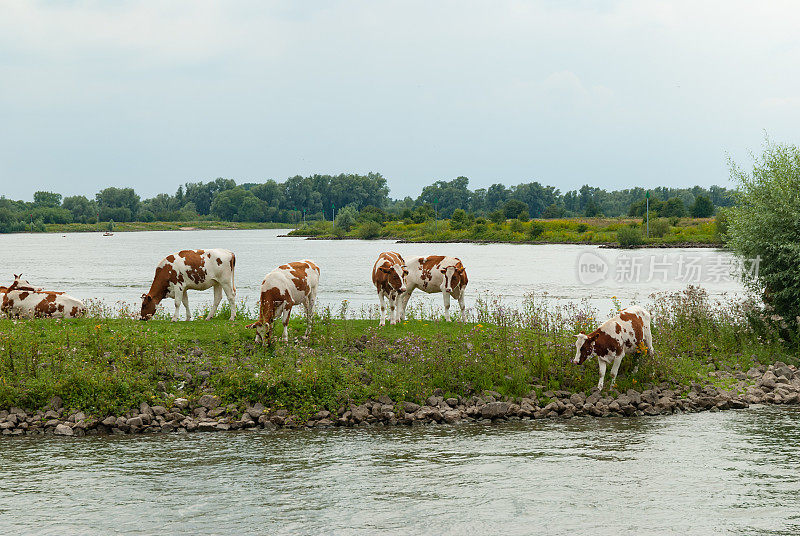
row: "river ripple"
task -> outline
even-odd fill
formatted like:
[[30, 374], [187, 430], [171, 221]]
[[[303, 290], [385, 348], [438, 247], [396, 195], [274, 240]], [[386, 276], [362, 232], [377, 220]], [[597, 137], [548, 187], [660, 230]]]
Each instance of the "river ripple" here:
[[793, 534], [800, 534], [800, 412], [799, 408], [754, 407], [747, 410], [647, 418], [574, 419], [569, 421], [536, 421], [502, 424], [193, 434], [126, 437], [44, 438], [25, 437], [0, 440], [0, 534], [76, 534], [532, 534]]

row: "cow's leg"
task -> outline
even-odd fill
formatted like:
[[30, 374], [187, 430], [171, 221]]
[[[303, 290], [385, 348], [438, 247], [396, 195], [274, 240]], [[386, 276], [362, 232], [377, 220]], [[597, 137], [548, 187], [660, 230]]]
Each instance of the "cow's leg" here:
[[307, 325], [306, 327], [305, 336], [308, 337], [312, 330], [313, 311], [314, 303], [314, 299], [312, 295], [309, 295], [303, 303], [304, 305]]
[[191, 316], [189, 307], [188, 292], [184, 291], [182, 301], [183, 305], [185, 309], [186, 318], [186, 322], [191, 320]]
[[645, 327], [643, 335], [644, 335], [645, 343], [647, 347], [650, 354], [652, 355], [654, 352], [653, 344], [652, 335], [651, 331], [649, 327]]
[[604, 360], [598, 359], [599, 375], [598, 390], [602, 391], [604, 384], [604, 378], [606, 371], [607, 364]]
[[389, 316], [391, 325], [395, 325], [397, 322], [397, 301], [399, 297], [397, 293], [390, 293], [388, 297], [389, 309]]
[[383, 291], [379, 291], [378, 294], [380, 306], [380, 320], [379, 325], [384, 327], [385, 323], [386, 308], [384, 300], [385, 300], [385, 294]]
[[231, 313], [230, 314], [230, 320], [234, 320], [236, 315], [236, 291], [234, 287], [232, 282], [228, 282], [221, 285], [222, 289], [225, 293], [227, 299], [229, 303]]
[[623, 358], [625, 354], [624, 351], [618, 354], [614, 359], [612, 368], [611, 373], [612, 376], [611, 381], [612, 386], [614, 385], [620, 365]]
[[284, 329], [283, 328], [282, 338], [283, 342], [288, 342], [288, 328], [291, 311], [291, 306], [286, 305], [284, 309], [282, 316], [282, 321]]
[[450, 319], [449, 311], [450, 305], [450, 297], [449, 293], [443, 291], [444, 313], [445, 321], [449, 321]]
[[415, 287], [408, 284], [406, 292], [401, 295], [400, 300], [399, 320], [404, 322], [405, 318], [405, 314], [407, 305], [410, 298], [411, 294]]
[[464, 294], [463, 290], [459, 293], [458, 301], [461, 312], [461, 321], [465, 323], [466, 321], [465, 307]]
[[213, 286], [213, 291], [214, 297], [212, 306], [207, 316], [206, 315], [206, 320], [211, 320], [215, 315], [222, 297], [222, 288], [220, 284], [214, 281]]
[[174, 298], [175, 304], [175, 310], [173, 315], [171, 321], [176, 322], [178, 318], [180, 307], [182, 303], [183, 299], [184, 293], [179, 293], [176, 289]]

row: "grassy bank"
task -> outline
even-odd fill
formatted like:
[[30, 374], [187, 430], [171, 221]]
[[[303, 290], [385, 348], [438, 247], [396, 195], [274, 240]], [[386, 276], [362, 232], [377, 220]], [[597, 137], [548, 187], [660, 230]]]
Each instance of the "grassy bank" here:
[[607, 244], [641, 245], [645, 244], [660, 245], [679, 244], [717, 246], [721, 243], [714, 218], [679, 218], [651, 220], [650, 237], [646, 237], [646, 230], [640, 219], [622, 218], [589, 218], [538, 220], [526, 222], [511, 220], [495, 223], [480, 219], [469, 222], [456, 222], [445, 220], [411, 223], [392, 221], [381, 224], [371, 221], [358, 223], [347, 231], [335, 228], [330, 221], [318, 221], [290, 232], [291, 236], [305, 236], [321, 238], [388, 238], [414, 242], [458, 242], [547, 243]]
[[[113, 232], [150, 231], [187, 230], [203, 230], [232, 229], [236, 230], [245, 229], [289, 229], [292, 225], [281, 223], [208, 221], [186, 221], [182, 222], [114, 222], [113, 227]], [[77, 232], [104, 232], [108, 230], [108, 222], [102, 222], [91, 224], [74, 223], [66, 224], [46, 224], [44, 232], [60, 233]]]
[[[581, 367], [568, 363], [575, 351], [573, 333], [592, 330], [607, 315], [575, 305], [556, 306], [531, 298], [520, 310], [510, 310], [498, 302], [480, 301], [468, 324], [442, 322], [437, 316], [417, 310], [405, 324], [378, 328], [376, 320], [344, 318], [327, 310], [317, 317], [310, 341], [264, 348], [253, 344], [253, 332], [244, 327], [250, 320], [241, 316], [234, 322], [226, 321], [224, 311], [214, 320], [171, 323], [162, 317], [145, 323], [117, 314], [115, 318], [93, 317], [70, 321], [0, 319], [0, 407], [41, 408], [52, 396], [61, 396], [66, 406], [97, 415], [116, 414], [143, 403], [168, 405], [174, 397], [196, 398], [206, 391], [218, 394], [224, 404], [236, 404], [241, 408], [256, 402], [302, 415], [384, 395], [397, 402], [421, 402], [437, 388], [449, 396], [467, 396], [489, 390], [515, 397], [557, 389], [588, 392], [598, 382], [596, 361]], [[780, 360], [796, 364], [797, 358], [766, 332], [757, 333], [749, 326], [744, 306], [713, 306], [701, 290], [691, 289], [682, 293], [657, 296], [650, 308], [654, 315], [653, 330], [656, 354], [640, 356], [639, 372], [630, 375], [632, 360], [626, 357], [615, 389], [623, 390], [664, 382], [677, 386], [714, 380], [708, 374], [716, 370], [746, 370], [752, 365]], [[295, 319], [290, 327], [290, 336], [300, 335], [305, 320]]]

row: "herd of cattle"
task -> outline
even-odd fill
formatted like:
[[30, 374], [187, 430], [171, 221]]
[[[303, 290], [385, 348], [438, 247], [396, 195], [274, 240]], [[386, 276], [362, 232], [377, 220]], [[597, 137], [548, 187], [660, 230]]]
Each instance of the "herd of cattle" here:
[[[468, 280], [465, 267], [457, 257], [444, 256], [411, 257], [407, 262], [397, 252], [382, 252], [373, 266], [372, 279], [380, 304], [380, 326], [385, 325], [387, 300], [391, 325], [403, 321], [410, 296], [415, 289], [428, 293], [442, 293], [445, 319], [449, 321], [450, 297], [458, 301], [462, 321], [466, 321], [464, 295]], [[213, 288], [214, 300], [206, 319], [213, 319], [224, 293], [230, 306], [230, 320], [236, 315], [235, 258], [233, 252], [223, 249], [205, 250], [185, 250], [169, 255], [158, 263], [150, 290], [142, 296], [140, 318], [147, 321], [153, 316], [159, 303], [165, 298], [174, 298], [175, 307], [171, 321], [177, 321], [181, 305], [185, 307], [186, 321], [191, 319], [187, 291]], [[256, 341], [268, 344], [271, 339], [273, 323], [279, 317], [283, 324], [282, 341], [288, 341], [288, 324], [292, 308], [302, 304], [307, 318], [306, 336], [310, 332], [321, 269], [313, 261], [305, 259], [279, 266], [265, 276], [260, 286], [259, 315], [257, 321], [246, 327], [256, 329]], [[649, 312], [640, 307], [633, 306], [621, 311], [590, 334], [580, 333], [576, 335], [576, 354], [572, 362], [580, 365], [593, 356], [598, 358], [600, 377], [598, 386], [601, 390], [607, 365], [612, 363], [612, 379], [616, 377], [622, 358], [627, 354], [643, 350], [653, 351]], [[17, 274], [9, 287], [0, 287], [2, 313], [14, 317], [76, 318], [86, 314], [85, 305], [79, 300], [62, 292], [49, 291], [32, 285]]]

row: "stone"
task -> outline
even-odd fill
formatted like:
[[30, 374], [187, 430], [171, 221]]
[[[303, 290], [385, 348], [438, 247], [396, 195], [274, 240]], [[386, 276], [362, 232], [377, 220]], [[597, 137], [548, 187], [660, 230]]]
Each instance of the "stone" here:
[[184, 409], [188, 407], [189, 401], [185, 398], [176, 398], [173, 402], [174, 406], [175, 406], [180, 409]]
[[127, 420], [127, 424], [132, 427], [140, 427], [144, 424], [142, 418], [137, 416], [138, 417], [133, 417]]
[[370, 413], [370, 412], [365, 405], [358, 405], [360, 406], [355, 406], [351, 408], [351, 415], [353, 420], [358, 423], [366, 420]]
[[421, 407], [417, 404], [412, 402], [403, 402], [403, 407], [406, 413], [416, 413], [420, 408]]
[[434, 406], [438, 407], [440, 403], [444, 401], [443, 397], [439, 396], [431, 396], [427, 398], [426, 403], [429, 406]]
[[110, 416], [106, 418], [102, 421], [102, 425], [112, 427], [110, 426], [115, 426], [116, 421], [116, 417]]
[[207, 409], [212, 409], [216, 408], [221, 404], [221, 400], [219, 396], [209, 394], [205, 394], [200, 397], [198, 401], [198, 405], [206, 408]]
[[142, 414], [153, 414], [151, 407], [146, 402], [142, 402], [139, 406], [139, 413]]
[[46, 408], [50, 409], [55, 410], [61, 409], [63, 406], [63, 400], [58, 396], [53, 396], [49, 401], [46, 407]]
[[452, 409], [450, 410], [445, 410], [442, 414], [443, 419], [448, 423], [453, 423], [458, 421], [461, 417], [461, 413], [457, 410]]
[[258, 402], [252, 406], [247, 408], [245, 413], [254, 419], [258, 419], [260, 415], [264, 412], [264, 405]]
[[199, 431], [210, 431], [216, 429], [218, 423], [214, 421], [203, 421], [199, 423], [198, 422], [197, 428], [198, 426]]
[[377, 398], [378, 403], [392, 405], [394, 404], [392, 400], [389, 396], [385, 395], [382, 395]]
[[65, 424], [58, 424], [55, 428], [54, 434], [57, 435], [69, 436], [73, 436], [74, 432], [73, 432], [72, 428]]
[[165, 414], [169, 411], [163, 406], [157, 405], [151, 407], [152, 413], [157, 416], [160, 416]]
[[481, 416], [485, 418], [496, 419], [496, 418], [505, 417], [508, 412], [509, 408], [509, 404], [505, 402], [490, 402], [480, 408], [481, 412]]

